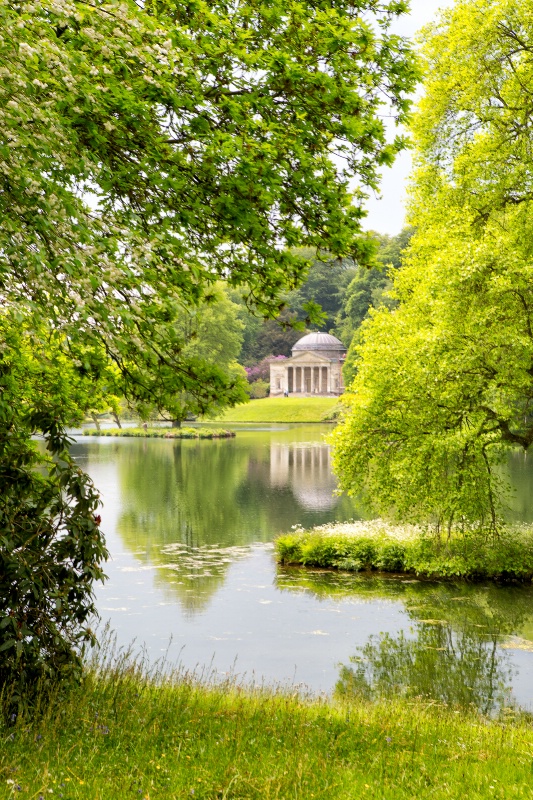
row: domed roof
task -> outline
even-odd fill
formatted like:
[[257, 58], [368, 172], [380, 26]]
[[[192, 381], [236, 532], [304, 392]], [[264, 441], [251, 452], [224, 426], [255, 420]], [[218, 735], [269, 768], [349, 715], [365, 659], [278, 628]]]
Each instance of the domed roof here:
[[345, 352], [347, 347], [337, 338], [330, 334], [319, 332], [314, 332], [306, 335], [299, 339], [292, 348], [292, 352], [307, 351], [332, 351]]

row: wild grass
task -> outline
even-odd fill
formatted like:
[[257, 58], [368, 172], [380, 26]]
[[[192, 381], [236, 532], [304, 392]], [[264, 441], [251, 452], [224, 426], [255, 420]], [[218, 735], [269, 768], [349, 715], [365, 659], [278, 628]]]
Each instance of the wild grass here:
[[333, 411], [339, 402], [338, 398], [324, 397], [317, 397], [299, 398], [291, 397], [278, 397], [253, 400], [247, 404], [240, 405], [228, 410], [217, 420], [224, 424], [232, 422], [311, 423], [334, 421], [331, 417]]
[[179, 428], [143, 428], [130, 427], [121, 429], [117, 428], [100, 429], [90, 429], [83, 431], [84, 435], [95, 436], [120, 437], [155, 438], [176, 439], [203, 439], [230, 438], [235, 436], [235, 432], [216, 428], [187, 427]]
[[529, 717], [512, 712], [497, 720], [419, 701], [371, 704], [360, 701], [350, 704], [312, 700], [292, 691], [245, 690], [231, 681], [221, 685], [200, 683], [195, 676], [181, 672], [152, 674], [125, 658], [88, 672], [81, 686], [42, 702], [37, 709], [0, 722], [0, 797], [7, 798], [82, 800], [165, 800], [183, 798], [202, 800], [332, 800], [400, 800], [454, 798], [531, 798], [533, 790], [533, 724]]
[[415, 526], [394, 526], [378, 520], [367, 522], [334, 523], [307, 530], [298, 528], [277, 538], [275, 545], [278, 561], [283, 564], [300, 564], [306, 566], [333, 568], [356, 572], [370, 570], [397, 573], [410, 573], [425, 577], [511, 580], [528, 581], [533, 580], [533, 528], [529, 526], [514, 526], [503, 530], [498, 537], [488, 537], [472, 532], [458, 532], [445, 539], [439, 539], [432, 534]]

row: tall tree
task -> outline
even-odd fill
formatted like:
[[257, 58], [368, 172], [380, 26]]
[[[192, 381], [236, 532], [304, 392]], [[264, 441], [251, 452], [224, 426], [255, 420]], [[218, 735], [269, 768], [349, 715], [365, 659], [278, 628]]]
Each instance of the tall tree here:
[[350, 414], [338, 436], [335, 460], [345, 488], [366, 493], [377, 509], [443, 525], [498, 531], [506, 493], [495, 468], [509, 446], [527, 450], [533, 441], [532, 198], [530, 187], [533, 137], [529, 122], [533, 77], [533, 24], [529, 3], [518, 0], [462, 0], [426, 35], [427, 89], [414, 125], [418, 149], [418, 170], [413, 196], [412, 221], [418, 226], [406, 264], [395, 276], [395, 294], [400, 304], [396, 310], [379, 309], [364, 326], [358, 375], [354, 381]]
[[359, 331], [361, 325], [372, 309], [384, 305], [392, 309], [396, 302], [391, 296], [392, 282], [391, 271], [399, 268], [402, 262], [402, 255], [409, 243], [414, 231], [412, 227], [407, 227], [395, 236], [370, 232], [376, 248], [374, 266], [358, 266], [355, 274], [345, 290], [336, 320], [336, 333], [348, 348], [347, 357], [343, 367], [345, 385], [350, 385], [356, 373], [358, 361]]
[[305, 280], [299, 288], [289, 293], [286, 300], [288, 307], [296, 314], [297, 318], [305, 322], [308, 315], [309, 303], [317, 303], [320, 307], [322, 318], [313, 323], [313, 327], [328, 330], [334, 328], [336, 316], [340, 311], [346, 289], [356, 271], [356, 266], [353, 259], [331, 259], [324, 255], [320, 258], [312, 259]]
[[[388, 32], [391, 21], [406, 10], [405, 3], [342, 0], [338, 3], [279, 1], [265, 5], [172, 1], [137, 5], [133, 0], [43, 0], [36, 2], [2, 0], [0, 4], [0, 280], [2, 297], [0, 363], [2, 386], [0, 500], [3, 533], [0, 542], [0, 646], [4, 679], [23, 676], [28, 687], [40, 675], [56, 676], [78, 664], [73, 635], [91, 636], [87, 622], [92, 611], [92, 579], [100, 577], [104, 546], [95, 510], [98, 497], [68, 455], [63, 429], [71, 411], [66, 383], [56, 392], [46, 369], [38, 382], [27, 380], [25, 364], [8, 349], [12, 338], [24, 353], [39, 344], [43, 324], [53, 334], [73, 369], [98, 381], [111, 361], [131, 402], [152, 404], [179, 416], [186, 395], [199, 410], [241, 399], [238, 380], [208, 359], [189, 355], [178, 321], [204, 299], [217, 279], [248, 287], [248, 302], [265, 314], [277, 314], [280, 293], [296, 285], [306, 266], [289, 249], [301, 245], [326, 248], [336, 255], [357, 254], [363, 196], [352, 197], [347, 183], [354, 175], [363, 187], [375, 186], [379, 166], [392, 160], [403, 141], [387, 142], [378, 111], [385, 95], [401, 120], [417, 73], [406, 42]], [[50, 457], [41, 482], [29, 436], [37, 428], [43, 432]], [[40, 572], [49, 559], [57, 566], [52, 583]], [[52, 653], [43, 647], [46, 629]], [[47, 525], [48, 538], [36, 534]], [[343, 169], [332, 153], [343, 156]], [[20, 491], [22, 469], [26, 490]]]

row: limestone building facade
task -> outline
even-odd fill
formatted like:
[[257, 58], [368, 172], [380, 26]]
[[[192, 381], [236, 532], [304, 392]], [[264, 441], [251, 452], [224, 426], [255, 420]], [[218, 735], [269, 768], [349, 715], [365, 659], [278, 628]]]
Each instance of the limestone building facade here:
[[342, 368], [347, 350], [342, 342], [331, 334], [316, 332], [305, 335], [292, 347], [292, 356], [287, 359], [270, 363], [270, 396], [280, 396], [286, 394], [304, 396], [338, 396], [344, 391]]

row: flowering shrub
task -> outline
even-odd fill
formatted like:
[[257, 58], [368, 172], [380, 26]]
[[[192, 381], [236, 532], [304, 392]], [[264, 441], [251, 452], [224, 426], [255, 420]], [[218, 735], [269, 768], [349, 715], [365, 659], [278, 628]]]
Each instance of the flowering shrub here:
[[286, 359], [286, 356], [281, 355], [277, 356], [270, 355], [265, 357], [254, 366], [245, 368], [249, 383], [251, 384], [257, 381], [263, 381], [270, 382], [270, 363]]

